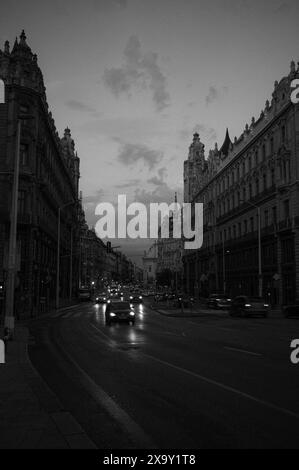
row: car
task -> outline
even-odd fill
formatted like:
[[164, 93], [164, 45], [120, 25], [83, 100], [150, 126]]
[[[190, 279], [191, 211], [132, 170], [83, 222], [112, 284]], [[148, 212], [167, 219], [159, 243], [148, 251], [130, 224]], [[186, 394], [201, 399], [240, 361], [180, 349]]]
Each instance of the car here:
[[104, 303], [102, 304], [107, 303], [108, 297], [106, 293], [104, 292], [97, 294], [95, 298], [95, 303], [98, 304], [102, 303]]
[[114, 322], [124, 322], [131, 323], [133, 326], [135, 323], [135, 313], [132, 305], [130, 302], [122, 301], [112, 301], [107, 304], [105, 313], [106, 325], [110, 325]]
[[131, 303], [140, 304], [144, 303], [143, 302], [143, 298], [142, 295], [138, 292], [134, 292], [130, 294], [129, 299]]
[[260, 298], [253, 298], [246, 296], [238, 296], [233, 300], [229, 309], [229, 313], [231, 317], [238, 316], [244, 317], [251, 316], [262, 316], [266, 318], [269, 313], [270, 305]]
[[180, 308], [184, 307], [185, 308], [192, 308], [194, 304], [194, 297], [185, 296], [183, 295], [179, 295], [176, 300], [175, 302], [177, 307]]
[[286, 318], [299, 316], [299, 300], [297, 300], [292, 304], [290, 304], [283, 307], [283, 313]]
[[210, 295], [210, 296], [208, 300], [207, 305], [209, 309], [229, 309], [229, 308], [231, 304], [231, 300], [227, 295], [223, 294], [216, 294], [218, 293]]
[[80, 288], [78, 292], [78, 297], [79, 301], [83, 302], [84, 301], [88, 301], [92, 300], [92, 296], [91, 291], [89, 288]]

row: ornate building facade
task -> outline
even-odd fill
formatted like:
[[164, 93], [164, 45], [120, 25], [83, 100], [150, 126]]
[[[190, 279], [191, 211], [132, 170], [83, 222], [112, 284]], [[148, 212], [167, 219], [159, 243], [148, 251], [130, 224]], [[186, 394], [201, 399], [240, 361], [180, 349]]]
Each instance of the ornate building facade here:
[[[244, 131], [241, 136], [231, 141], [228, 130], [223, 146], [210, 151], [207, 158], [198, 134], [195, 134], [189, 150], [188, 160], [184, 164], [184, 178], [185, 202], [204, 202], [204, 245], [199, 251], [184, 251], [184, 276], [186, 289], [194, 294], [207, 295], [215, 291], [225, 291], [232, 296], [241, 293], [256, 296], [260, 293], [259, 285], [261, 284], [263, 295], [275, 305], [291, 302], [299, 297], [299, 106], [292, 103], [290, 99], [291, 91], [290, 85], [292, 80], [299, 77], [299, 68], [292, 62], [289, 74], [280, 81], [275, 83], [271, 102], [267, 101], [258, 119], [252, 118], [250, 125], [246, 124]], [[261, 271], [259, 267], [259, 249], [261, 245]]]
[[58, 209], [61, 208], [61, 224], [60, 295], [61, 299], [68, 298], [78, 289], [79, 263], [78, 251], [79, 237], [78, 202], [79, 170], [80, 163], [70, 131], [66, 128], [63, 139], [59, 137], [53, 118], [48, 106], [42, 72], [38, 66], [37, 57], [28, 46], [24, 30], [10, 51], [8, 40], [0, 52], [0, 81], [4, 90], [3, 100], [0, 105], [0, 281], [5, 283], [7, 272], [7, 258], [14, 166], [17, 147], [17, 126], [21, 116], [20, 161], [17, 238], [19, 266], [16, 282], [16, 315], [20, 317], [35, 314], [42, 310], [48, 309], [55, 305], [58, 222]]

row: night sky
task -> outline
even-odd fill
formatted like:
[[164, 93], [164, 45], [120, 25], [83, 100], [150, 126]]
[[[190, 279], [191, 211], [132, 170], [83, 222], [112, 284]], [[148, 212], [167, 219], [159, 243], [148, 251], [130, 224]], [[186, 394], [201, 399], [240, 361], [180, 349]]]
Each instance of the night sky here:
[[[221, 146], [227, 126], [232, 138], [239, 136], [252, 116], [258, 117], [267, 99], [271, 99], [274, 81], [289, 73], [290, 60], [299, 61], [298, 27], [299, 1], [259, 0], [124, 0], [44, 1], [28, 0], [24, 2], [12, 0], [1, 4], [0, 33], [1, 49], [6, 38], [13, 44], [16, 35], [25, 29], [28, 44], [37, 55], [44, 76], [48, 100], [58, 130], [61, 136], [66, 126], [70, 127], [81, 161], [82, 188], [88, 225], [95, 225], [94, 209], [99, 202], [114, 202], [119, 194], [127, 194], [128, 201], [149, 202], [171, 202], [177, 190], [181, 200], [183, 185], [183, 166], [194, 131], [198, 131], [206, 147], [206, 156], [216, 141]], [[145, 243], [122, 242], [123, 250], [137, 261]]]

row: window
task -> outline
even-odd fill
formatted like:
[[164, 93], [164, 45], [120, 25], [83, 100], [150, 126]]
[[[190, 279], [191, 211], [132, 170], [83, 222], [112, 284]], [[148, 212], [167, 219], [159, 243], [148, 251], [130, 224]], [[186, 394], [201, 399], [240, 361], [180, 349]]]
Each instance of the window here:
[[250, 155], [248, 162], [249, 172], [252, 168], [252, 158]]
[[277, 222], [277, 209], [275, 205], [272, 209], [272, 220], [273, 224], [276, 224]]
[[242, 234], [242, 232], [241, 223], [239, 221], [238, 226], [238, 234], [240, 238]]
[[268, 227], [269, 223], [269, 214], [268, 210], [265, 210], [264, 213], [264, 223], [265, 227]]
[[4, 104], [5, 102], [5, 88], [4, 83], [2, 79], [0, 79], [0, 104]]
[[267, 178], [265, 173], [263, 176], [263, 190], [264, 192], [267, 188]]
[[29, 162], [29, 146], [26, 144], [21, 144], [20, 147], [20, 164], [23, 166], [28, 166]]
[[254, 219], [252, 216], [250, 219], [250, 228], [251, 232], [254, 232]]
[[272, 169], [271, 172], [271, 185], [274, 186], [275, 186], [275, 169]]
[[284, 204], [284, 218], [287, 219], [290, 217], [290, 207], [289, 200], [285, 200], [283, 204]]
[[266, 159], [266, 146], [267, 145], [263, 144], [262, 149], [262, 158], [264, 162]]
[[273, 156], [274, 150], [274, 139], [272, 136], [270, 142], [271, 156]]
[[244, 233], [246, 236], [248, 229], [248, 224], [246, 219], [244, 222]]
[[256, 192], [255, 190], [257, 196], [259, 193], [259, 180], [257, 177], [256, 182]]
[[252, 185], [250, 182], [249, 187], [249, 197], [251, 200], [252, 196]]
[[20, 114], [28, 114], [29, 112], [29, 110], [28, 106], [24, 105], [20, 105], [19, 112], [20, 110]]
[[258, 164], [258, 151], [255, 151], [255, 166], [259, 165]]
[[236, 225], [234, 225], [233, 228], [233, 237], [236, 238]]
[[286, 127], [283, 125], [281, 128], [281, 139], [282, 143], [284, 143], [286, 139]]
[[26, 210], [26, 191], [22, 190], [19, 190], [18, 195], [18, 212], [21, 214], [25, 214]]

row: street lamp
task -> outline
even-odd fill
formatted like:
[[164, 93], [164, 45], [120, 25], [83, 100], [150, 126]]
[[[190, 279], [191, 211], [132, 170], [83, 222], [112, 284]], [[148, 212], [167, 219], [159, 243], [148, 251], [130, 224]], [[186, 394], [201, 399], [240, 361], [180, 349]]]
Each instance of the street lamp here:
[[[59, 300], [60, 280], [60, 246], [61, 226], [61, 211], [65, 208], [73, 204], [77, 201], [70, 201], [70, 202], [63, 205], [58, 208], [58, 220], [57, 241], [57, 257], [56, 278], [56, 308], [58, 311], [59, 307]], [[72, 255], [71, 257], [71, 263], [72, 261]]]
[[261, 211], [260, 206], [257, 205], [249, 201], [240, 200], [241, 204], [242, 202], [246, 202], [253, 207], [257, 209], [258, 215], [258, 259], [259, 269], [258, 273], [259, 281], [258, 285], [259, 297], [262, 298], [263, 296], [263, 287], [262, 266], [262, 252], [261, 231]]
[[17, 120], [16, 149], [15, 156], [13, 180], [12, 193], [12, 198], [10, 218], [9, 250], [8, 253], [8, 267], [6, 293], [5, 316], [4, 326], [9, 329], [11, 336], [13, 335], [14, 325], [15, 321], [14, 316], [15, 278], [16, 272], [16, 264], [17, 232], [18, 210], [19, 173], [20, 161], [21, 124], [23, 120], [30, 120], [35, 119], [35, 115], [19, 114]]

